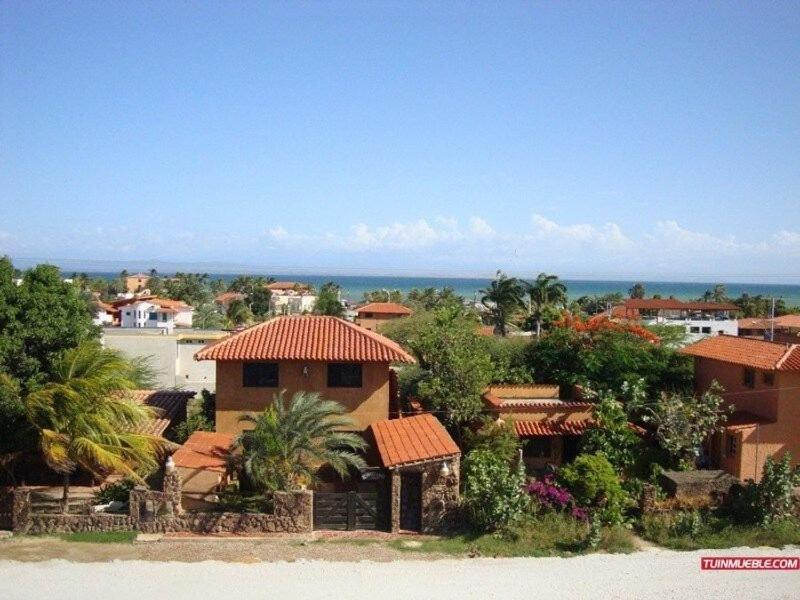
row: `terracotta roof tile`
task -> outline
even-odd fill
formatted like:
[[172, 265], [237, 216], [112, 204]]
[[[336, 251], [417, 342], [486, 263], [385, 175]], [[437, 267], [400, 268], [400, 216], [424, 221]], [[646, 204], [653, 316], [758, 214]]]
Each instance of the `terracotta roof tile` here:
[[623, 305], [626, 310], [689, 310], [712, 311], [736, 311], [740, 309], [737, 305], [730, 303], [722, 303], [691, 301], [683, 301], [676, 299], [627, 299]]
[[151, 422], [137, 428], [135, 432], [139, 433], [163, 437], [165, 431], [185, 413], [188, 400], [195, 396], [195, 392], [166, 390], [133, 390], [130, 394], [135, 402], [145, 405], [153, 409], [155, 416]]
[[682, 349], [683, 354], [725, 362], [742, 365], [764, 370], [800, 370], [800, 346], [736, 336], [719, 335], [701, 340]]
[[389, 468], [410, 464], [446, 458], [460, 455], [460, 450], [441, 423], [432, 414], [422, 414], [400, 419], [378, 421], [370, 425], [376, 448], [384, 467]]
[[361, 362], [395, 362], [414, 363], [414, 358], [392, 340], [336, 317], [303, 315], [278, 317], [236, 333], [197, 352], [195, 360], [241, 361], [246, 360], [295, 360]]
[[389, 302], [373, 302], [357, 308], [357, 313], [360, 315], [365, 312], [384, 314], [409, 315], [413, 312], [412, 310], [402, 304]]
[[588, 429], [594, 426], [594, 422], [590, 419], [584, 419], [575, 421], [513, 421], [515, 431], [519, 437], [557, 436], [558, 435], [581, 435]]
[[177, 467], [224, 472], [227, 467], [227, 457], [235, 435], [215, 432], [195, 431], [173, 455], [173, 461]]

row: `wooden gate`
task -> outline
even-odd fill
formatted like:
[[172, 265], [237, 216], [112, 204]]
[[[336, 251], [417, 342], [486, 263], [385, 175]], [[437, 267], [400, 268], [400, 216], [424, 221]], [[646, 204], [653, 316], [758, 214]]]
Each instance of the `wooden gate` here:
[[363, 529], [377, 530], [386, 528], [385, 518], [381, 500], [377, 492], [314, 492], [314, 529], [348, 530]]

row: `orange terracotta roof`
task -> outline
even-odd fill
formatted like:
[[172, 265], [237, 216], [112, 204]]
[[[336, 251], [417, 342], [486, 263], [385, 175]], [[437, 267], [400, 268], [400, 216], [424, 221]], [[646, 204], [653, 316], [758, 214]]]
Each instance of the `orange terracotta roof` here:
[[594, 426], [594, 422], [590, 419], [572, 421], [513, 421], [514, 428], [517, 435], [521, 437], [555, 436], [562, 435], [582, 435], [585, 431]]
[[193, 308], [182, 301], [157, 297], [155, 296], [141, 296], [115, 301], [113, 305], [118, 308], [139, 302], [148, 302], [166, 309], [185, 310], [193, 310]]
[[414, 358], [392, 340], [339, 318], [328, 316], [299, 315], [278, 317], [245, 329], [211, 345], [207, 346], [195, 354], [195, 360], [241, 361], [246, 360], [293, 360], [359, 362], [393, 362], [414, 363]]
[[413, 311], [402, 304], [389, 302], [373, 302], [357, 308], [357, 312], [359, 316], [364, 312], [401, 315], [410, 315]]
[[376, 421], [370, 427], [381, 462], [385, 468], [392, 468], [404, 465], [448, 458], [460, 455], [460, 450], [442, 424], [432, 414], [422, 414], [399, 419]]
[[773, 423], [774, 422], [747, 411], [737, 411], [729, 416], [725, 424], [725, 428], [736, 430], [752, 428], [761, 425]]
[[565, 403], [559, 400], [559, 386], [548, 384], [512, 384], [510, 385], [493, 385], [488, 387], [483, 394], [484, 402], [494, 408], [498, 408], [514, 406], [546, 404], [551, 405], [555, 402], [563, 407], [571, 403]]
[[223, 292], [215, 297], [215, 302], [219, 304], [227, 304], [235, 300], [243, 300], [246, 296], [245, 294], [238, 292]]
[[742, 318], [738, 320], [738, 327], [741, 329], [770, 329], [770, 320], [762, 318]]
[[195, 392], [166, 390], [134, 390], [129, 392], [136, 403], [145, 405], [153, 409], [155, 416], [151, 422], [137, 428], [135, 432], [162, 437], [169, 426], [178, 420], [180, 416], [186, 414], [186, 403], [195, 396]]
[[173, 455], [173, 461], [177, 467], [225, 472], [227, 467], [227, 457], [235, 436], [231, 434], [220, 433], [216, 432], [196, 431], [186, 441]]
[[731, 303], [722, 303], [691, 301], [683, 301], [675, 299], [627, 299], [623, 305], [626, 310], [689, 310], [712, 311], [738, 311], [739, 307]]
[[724, 335], [719, 335], [701, 340], [682, 349], [681, 353], [688, 355], [741, 365], [764, 370], [800, 370], [800, 346], [736, 336]]
[[800, 328], [800, 314], [791, 314], [782, 316], [774, 318], [775, 327], [788, 328]]

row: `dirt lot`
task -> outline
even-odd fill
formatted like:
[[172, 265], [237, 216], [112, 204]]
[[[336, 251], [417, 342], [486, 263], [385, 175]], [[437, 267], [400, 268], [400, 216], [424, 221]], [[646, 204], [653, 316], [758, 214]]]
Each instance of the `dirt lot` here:
[[[368, 560], [381, 562], [412, 558], [419, 560], [442, 558], [447, 556], [415, 552], [411, 555], [389, 545], [390, 536], [353, 534], [349, 535], [331, 534], [327, 535], [274, 537], [269, 539], [253, 538], [178, 537], [130, 544], [69, 542], [53, 537], [16, 537], [0, 542], [0, 559], [30, 562], [54, 559], [64, 559], [74, 562], [98, 562], [115, 560], [168, 561], [195, 562], [208, 560], [249, 563], [268, 561], [322, 560], [327, 561], [353, 561]], [[414, 537], [402, 538], [412, 545]]]

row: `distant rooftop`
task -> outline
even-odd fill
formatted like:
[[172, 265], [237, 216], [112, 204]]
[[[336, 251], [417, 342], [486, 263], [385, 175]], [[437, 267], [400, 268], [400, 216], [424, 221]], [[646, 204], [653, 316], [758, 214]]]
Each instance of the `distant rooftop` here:
[[766, 341], [744, 337], [725, 335], [720, 335], [707, 338], [685, 347], [680, 352], [687, 355], [727, 362], [764, 370], [795, 371], [800, 371], [800, 345]]

